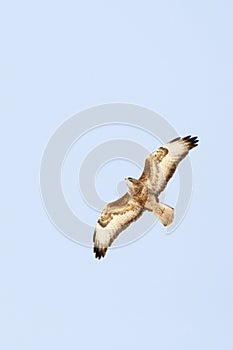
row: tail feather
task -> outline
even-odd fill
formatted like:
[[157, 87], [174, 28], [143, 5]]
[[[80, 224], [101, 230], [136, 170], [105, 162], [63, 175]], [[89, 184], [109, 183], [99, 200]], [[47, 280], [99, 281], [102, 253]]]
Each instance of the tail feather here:
[[174, 208], [171, 207], [167, 205], [162, 203], [158, 203], [158, 204], [154, 210], [153, 212], [158, 218], [162, 223], [164, 226], [168, 226], [169, 225], [173, 222], [174, 216]]

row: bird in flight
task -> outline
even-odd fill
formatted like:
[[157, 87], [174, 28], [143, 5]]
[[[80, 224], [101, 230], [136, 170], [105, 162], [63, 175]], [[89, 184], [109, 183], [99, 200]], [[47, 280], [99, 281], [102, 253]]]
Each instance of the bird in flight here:
[[117, 200], [106, 205], [103, 210], [97, 222], [95, 229], [93, 238], [94, 244], [94, 254], [97, 259], [104, 257], [108, 248], [121, 232], [127, 228], [130, 224], [138, 219], [142, 215], [145, 210], [150, 211], [161, 221], [164, 226], [170, 225], [174, 218], [174, 208], [163, 203], [159, 202], [159, 195], [164, 190], [181, 160], [188, 154], [190, 150], [198, 145], [198, 141], [197, 137], [186, 136], [182, 138], [179, 137], [160, 147], [146, 157], [144, 169], [139, 179], [129, 177], [125, 179], [128, 189], [127, 193]]

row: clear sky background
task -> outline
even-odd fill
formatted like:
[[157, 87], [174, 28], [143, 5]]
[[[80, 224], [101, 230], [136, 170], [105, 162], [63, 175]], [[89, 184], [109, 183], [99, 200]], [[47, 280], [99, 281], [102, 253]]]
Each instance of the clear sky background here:
[[[88, 1], [13, 1], [2, 4], [0, 13], [1, 39], [1, 177], [2, 181], [1, 202], [0, 268], [1, 274], [0, 303], [0, 348], [5, 350], [50, 349], [157, 349], [162, 350], [233, 349], [233, 264], [232, 165], [232, 124], [233, 102], [232, 95], [233, 29], [232, 14], [233, 6], [231, 1]], [[191, 153], [194, 181], [194, 190], [189, 211], [181, 225], [172, 235], [166, 236], [161, 225], [133, 244], [123, 248], [111, 250], [103, 261], [95, 260], [90, 249], [75, 244], [57, 231], [45, 213], [40, 197], [39, 176], [41, 158], [49, 137], [63, 121], [79, 111], [95, 105], [110, 102], [129, 102], [147, 107], [164, 115], [181, 135], [196, 134], [200, 137], [200, 147]]]

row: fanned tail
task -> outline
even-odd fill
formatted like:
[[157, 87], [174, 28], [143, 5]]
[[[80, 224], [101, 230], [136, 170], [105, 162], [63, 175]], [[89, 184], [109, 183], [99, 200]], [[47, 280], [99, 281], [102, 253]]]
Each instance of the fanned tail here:
[[162, 223], [164, 226], [168, 226], [169, 225], [173, 222], [174, 216], [174, 208], [171, 207], [167, 205], [162, 203], [158, 203], [158, 204], [154, 210], [153, 211], [153, 212], [158, 218]]

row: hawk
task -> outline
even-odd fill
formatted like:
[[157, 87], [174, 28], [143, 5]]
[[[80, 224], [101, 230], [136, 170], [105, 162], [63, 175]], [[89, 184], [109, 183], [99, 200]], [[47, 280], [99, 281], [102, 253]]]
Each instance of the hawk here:
[[159, 195], [164, 190], [180, 162], [188, 153], [191, 149], [197, 146], [198, 142], [197, 137], [186, 136], [182, 138], [179, 137], [160, 147], [146, 157], [144, 169], [139, 179], [129, 177], [125, 179], [128, 189], [127, 193], [117, 200], [106, 205], [101, 214], [96, 225], [93, 238], [94, 244], [94, 253], [96, 258], [100, 259], [105, 256], [107, 250], [120, 233], [141, 216], [145, 210], [150, 211], [161, 221], [164, 226], [170, 225], [174, 218], [174, 208], [163, 203], [159, 202]]

